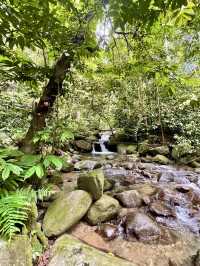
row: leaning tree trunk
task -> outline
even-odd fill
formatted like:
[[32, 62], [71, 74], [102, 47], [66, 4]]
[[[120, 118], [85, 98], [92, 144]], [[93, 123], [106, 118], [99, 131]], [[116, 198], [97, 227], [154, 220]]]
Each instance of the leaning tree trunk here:
[[37, 103], [33, 111], [32, 120], [29, 128], [27, 133], [25, 137], [22, 141], [22, 145], [21, 149], [26, 152], [34, 152], [35, 150], [35, 146], [33, 142], [33, 138], [36, 133], [44, 129], [46, 125], [46, 119], [50, 112], [52, 111], [54, 103], [57, 97], [62, 90], [62, 85], [68, 71], [69, 71], [71, 63], [73, 59], [73, 55], [69, 55], [68, 53], [64, 52], [58, 60], [55, 65], [53, 71], [52, 76], [51, 76], [47, 85], [44, 89], [41, 97], [38, 104]]

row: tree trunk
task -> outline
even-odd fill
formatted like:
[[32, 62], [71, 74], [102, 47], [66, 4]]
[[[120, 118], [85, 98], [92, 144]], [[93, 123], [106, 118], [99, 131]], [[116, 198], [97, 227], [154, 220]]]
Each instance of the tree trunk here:
[[36, 133], [44, 129], [46, 125], [46, 119], [51, 111], [53, 110], [53, 106], [56, 99], [58, 95], [62, 92], [62, 88], [63, 82], [66, 76], [67, 72], [69, 72], [70, 66], [73, 59], [73, 54], [69, 55], [68, 53], [64, 52], [58, 60], [55, 65], [53, 71], [52, 76], [51, 76], [47, 85], [44, 89], [41, 97], [38, 104], [35, 107], [33, 111], [32, 120], [29, 128], [27, 133], [25, 137], [22, 141], [21, 149], [25, 152], [29, 153], [34, 152], [36, 147], [35, 146], [33, 142], [33, 138]]

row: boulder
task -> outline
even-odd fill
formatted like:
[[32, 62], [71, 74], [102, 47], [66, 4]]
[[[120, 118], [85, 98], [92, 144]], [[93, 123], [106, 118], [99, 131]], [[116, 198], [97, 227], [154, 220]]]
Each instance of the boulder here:
[[135, 213], [131, 214], [127, 217], [126, 226], [126, 230], [128, 234], [132, 233], [141, 241], [148, 241], [155, 240], [159, 238], [161, 234], [161, 231], [156, 222], [153, 221], [150, 217], [145, 214], [141, 213], [139, 213], [133, 214]]
[[124, 207], [131, 208], [140, 207], [142, 204], [142, 199], [139, 193], [137, 192], [139, 191], [133, 190], [128, 190], [130, 191], [125, 191], [117, 194], [116, 197], [122, 204]]
[[151, 213], [153, 213], [155, 215], [166, 217], [175, 216], [175, 211], [173, 211], [173, 209], [165, 204], [164, 202], [160, 201], [155, 201], [151, 203], [149, 208], [150, 208]]
[[87, 214], [87, 219], [90, 224], [95, 225], [96, 225], [101, 222], [107, 221], [111, 219], [116, 215], [117, 215], [119, 208], [119, 202], [115, 199], [107, 195], [104, 195], [92, 205]]
[[133, 144], [127, 144], [121, 143], [117, 145], [117, 152], [122, 155], [129, 154], [135, 154], [137, 149], [137, 145]]
[[127, 154], [135, 154], [137, 151], [137, 145], [131, 144], [130, 143], [127, 147]]
[[91, 152], [92, 150], [92, 145], [90, 141], [82, 140], [76, 140], [75, 143], [76, 148], [81, 151], [84, 152]]
[[138, 147], [138, 151], [140, 155], [146, 155], [151, 149], [150, 145], [149, 145], [148, 141], [144, 141], [141, 143], [139, 143]]
[[75, 162], [74, 168], [77, 170], [91, 170], [101, 167], [101, 164], [99, 162], [91, 160], [83, 160], [81, 161], [80, 161], [76, 163]]
[[78, 265], [103, 266], [134, 266], [134, 264], [127, 261], [119, 258], [107, 253], [105, 253], [83, 243], [77, 239], [69, 235], [65, 234], [58, 239], [56, 241], [51, 252], [49, 266], [74, 266]]
[[19, 235], [19, 236], [14, 237], [14, 239], [9, 243], [4, 240], [0, 239], [0, 265], [3, 266], [32, 266], [32, 251], [30, 242], [27, 236], [22, 235], [24, 236]]
[[151, 158], [151, 161], [161, 164], [170, 164], [170, 161], [166, 156], [158, 154], [158, 155], [155, 156]]
[[89, 192], [92, 196], [94, 200], [98, 200], [103, 195], [104, 185], [104, 175], [102, 170], [101, 169], [97, 169], [92, 171], [80, 174], [80, 175], [77, 181], [78, 188], [86, 191]]
[[160, 154], [163, 155], [169, 155], [169, 147], [166, 145], [161, 146], [153, 147], [150, 151], [151, 154], [154, 155]]
[[127, 145], [125, 144], [118, 144], [117, 147], [117, 152], [122, 155], [125, 155], [127, 151]]
[[63, 233], [75, 224], [85, 215], [89, 208], [92, 202], [92, 199], [89, 193], [85, 191], [80, 190], [76, 190], [68, 193], [63, 193], [53, 202], [52, 202], [48, 208], [44, 218], [43, 224], [43, 228], [45, 235], [49, 237], [53, 236], [57, 236]]

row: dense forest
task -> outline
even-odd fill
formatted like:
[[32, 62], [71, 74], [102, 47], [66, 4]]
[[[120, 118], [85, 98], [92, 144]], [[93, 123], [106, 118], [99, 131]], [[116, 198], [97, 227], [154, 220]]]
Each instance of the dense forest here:
[[100, 266], [124, 265], [147, 266], [200, 266], [200, 258], [200, 81], [200, 0], [0, 0], [0, 195], [0, 265], [13, 266], [55, 266], [77, 266], [81, 265]]

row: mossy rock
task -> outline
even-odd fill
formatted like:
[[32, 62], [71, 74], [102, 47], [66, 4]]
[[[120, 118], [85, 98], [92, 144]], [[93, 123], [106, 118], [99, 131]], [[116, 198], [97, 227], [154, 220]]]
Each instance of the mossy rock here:
[[64, 192], [53, 202], [52, 202], [48, 208], [44, 218], [43, 224], [43, 228], [45, 235], [49, 237], [53, 236], [57, 236], [63, 233], [73, 226], [74, 225], [85, 215], [89, 208], [92, 202], [92, 199], [89, 193], [85, 191], [81, 190], [77, 190], [68, 193], [64, 193]]
[[77, 181], [78, 188], [86, 191], [89, 192], [92, 196], [94, 200], [98, 200], [103, 195], [104, 185], [104, 175], [102, 170], [101, 169], [97, 169], [92, 171], [80, 174], [80, 175]]
[[104, 194], [103, 196], [92, 205], [87, 214], [87, 219], [89, 223], [93, 225], [97, 225], [99, 223], [110, 220], [111, 219], [116, 216], [119, 210], [119, 202], [115, 199], [109, 196]]
[[165, 156], [163, 155], [157, 155], [153, 157], [152, 156], [151, 161], [152, 161], [157, 163], [167, 165], [165, 164], [170, 164], [171, 161]]
[[114, 256], [112, 254], [108, 254], [98, 250], [88, 245], [83, 243], [77, 239], [69, 235], [65, 234], [56, 240], [51, 253], [50, 259], [49, 266], [57, 266], [61, 265], [66, 266], [86, 265], [95, 266], [134, 266], [135, 264]]
[[3, 266], [32, 266], [32, 251], [30, 242], [27, 236], [23, 235], [19, 235], [19, 236], [14, 237], [12, 241], [9, 243], [6, 241], [1, 239], [0, 242], [0, 265]]

